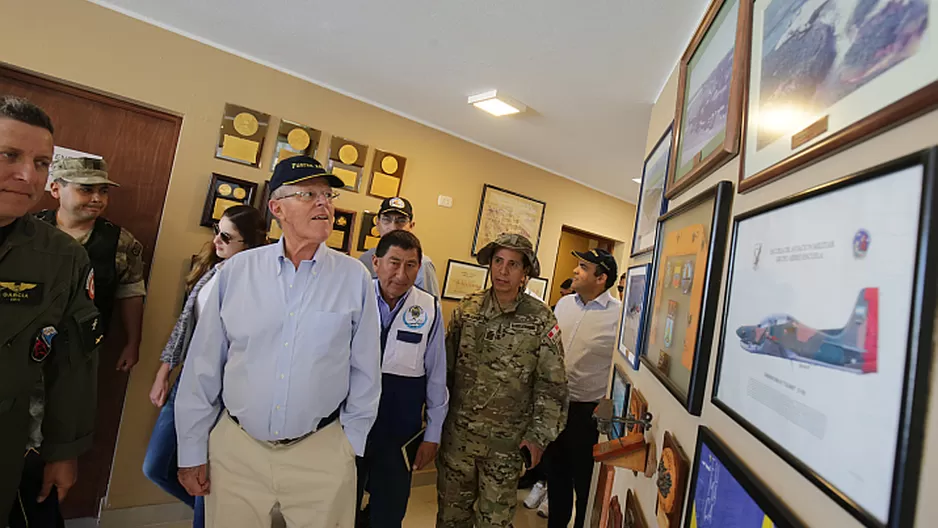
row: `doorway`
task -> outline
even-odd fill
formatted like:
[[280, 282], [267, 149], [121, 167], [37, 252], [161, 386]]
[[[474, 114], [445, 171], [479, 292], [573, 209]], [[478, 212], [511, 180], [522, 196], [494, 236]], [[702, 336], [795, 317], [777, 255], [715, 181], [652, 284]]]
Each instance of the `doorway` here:
[[560, 287], [563, 281], [573, 276], [573, 270], [578, 264], [578, 259], [572, 255], [573, 250], [580, 252], [598, 248], [614, 253], [615, 241], [601, 236], [590, 233], [568, 226], [562, 226], [561, 236], [558, 246], [558, 252], [556, 257], [554, 273], [550, 283], [549, 305], [554, 306], [560, 298]]
[[[113, 222], [127, 229], [142, 243], [146, 279], [149, 272], [182, 122], [182, 118], [70, 85], [0, 66], [0, 94], [9, 94], [26, 98], [43, 108], [51, 117], [55, 127], [55, 145], [103, 157], [109, 165], [109, 176], [121, 185], [112, 192], [105, 216]], [[115, 320], [101, 350], [98, 373], [97, 411], [93, 448], [79, 459], [79, 479], [61, 506], [65, 518], [97, 517], [102, 499], [106, 493], [129, 375], [116, 371], [115, 367], [125, 340], [122, 326]], [[36, 210], [55, 208], [58, 203], [47, 193]]]

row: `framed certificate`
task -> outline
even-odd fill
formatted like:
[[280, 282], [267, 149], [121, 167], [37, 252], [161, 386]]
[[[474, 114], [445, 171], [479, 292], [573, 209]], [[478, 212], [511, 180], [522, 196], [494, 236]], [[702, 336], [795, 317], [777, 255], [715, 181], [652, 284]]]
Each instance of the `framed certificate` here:
[[899, 527], [913, 526], [928, 388], [928, 373], [932, 363], [933, 312], [935, 303], [936, 170], [938, 148], [928, 149], [736, 216], [712, 401], [868, 527]]
[[270, 120], [270, 115], [244, 107], [232, 104], [226, 104], [216, 147], [216, 158], [256, 167], [260, 166], [260, 157]]
[[455, 300], [460, 300], [465, 296], [485, 289], [486, 282], [488, 278], [489, 268], [471, 263], [453, 260], [448, 260], [442, 295], [442, 299]]
[[666, 183], [671, 151], [673, 125], [669, 125], [666, 131], [645, 160], [636, 210], [631, 251], [632, 258], [653, 249], [655, 240], [655, 232], [658, 217], [667, 210], [667, 201], [665, 197]]
[[548, 289], [548, 279], [546, 278], [537, 277], [528, 279], [527, 288], [541, 300], [547, 302], [546, 296]]
[[228, 176], [213, 173], [201, 215], [200, 226], [209, 227], [220, 220], [226, 209], [237, 205], [252, 205], [254, 200], [258, 184]]
[[633, 369], [638, 370], [639, 366], [639, 352], [644, 331], [645, 309], [648, 293], [647, 285], [651, 267], [649, 263], [628, 268], [626, 275], [626, 282], [619, 329], [618, 344], [618, 351], [622, 354]]
[[471, 251], [471, 255], [475, 256], [479, 250], [496, 239], [498, 235], [504, 232], [519, 233], [525, 236], [533, 244], [535, 255], [539, 244], [540, 233], [547, 204], [512, 191], [485, 184], [483, 189], [474, 238]]
[[704, 398], [704, 391], [717, 312], [717, 299], [720, 287], [731, 205], [734, 193], [732, 183], [723, 181], [659, 218], [654, 264], [654, 279], [649, 294], [648, 319], [641, 345], [640, 359], [691, 414], [699, 416]]

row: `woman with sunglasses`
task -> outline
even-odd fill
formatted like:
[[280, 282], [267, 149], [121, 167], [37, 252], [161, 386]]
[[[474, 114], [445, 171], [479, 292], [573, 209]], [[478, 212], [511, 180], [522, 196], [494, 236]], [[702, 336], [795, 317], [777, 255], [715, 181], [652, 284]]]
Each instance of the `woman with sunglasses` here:
[[176, 434], [174, 416], [174, 404], [177, 384], [170, 391], [169, 382], [170, 374], [175, 367], [183, 365], [191, 336], [199, 313], [207, 293], [211, 290], [216, 272], [226, 259], [244, 250], [254, 248], [266, 243], [266, 228], [264, 219], [259, 211], [249, 206], [240, 205], [227, 209], [215, 227], [215, 237], [203, 247], [186, 279], [187, 299], [170, 337], [160, 357], [162, 364], [156, 375], [150, 394], [150, 401], [161, 410], [153, 430], [147, 450], [143, 467], [144, 474], [162, 489], [195, 509], [193, 524], [195, 528], [204, 527], [204, 506], [203, 497], [192, 497], [177, 480]]

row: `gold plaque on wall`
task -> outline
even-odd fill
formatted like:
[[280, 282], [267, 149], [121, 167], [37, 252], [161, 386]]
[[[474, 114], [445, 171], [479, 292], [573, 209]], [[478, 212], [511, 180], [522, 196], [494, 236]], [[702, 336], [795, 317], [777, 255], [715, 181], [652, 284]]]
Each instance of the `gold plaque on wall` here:
[[223, 214], [228, 208], [239, 205], [252, 205], [257, 187], [256, 183], [243, 180], [219, 174], [213, 174], [203, 208], [200, 225], [205, 227], [209, 227], [219, 220]]
[[222, 159], [246, 165], [259, 166], [263, 144], [270, 120], [270, 115], [233, 104], [226, 104], [216, 147], [216, 158]]
[[377, 213], [367, 211], [363, 211], [361, 226], [358, 236], [357, 251], [362, 252], [377, 246], [380, 236], [377, 227]]
[[286, 120], [281, 120], [274, 153], [271, 163], [271, 172], [280, 161], [294, 156], [303, 155], [315, 157], [321, 137], [322, 132], [307, 126]]
[[380, 150], [376, 150], [374, 156], [372, 166], [372, 178], [368, 193], [369, 195], [384, 199], [400, 195], [400, 191], [402, 182], [406, 158]]
[[345, 182], [344, 189], [359, 193], [368, 147], [353, 141], [343, 138], [334, 136], [330, 141], [329, 158], [327, 169]]

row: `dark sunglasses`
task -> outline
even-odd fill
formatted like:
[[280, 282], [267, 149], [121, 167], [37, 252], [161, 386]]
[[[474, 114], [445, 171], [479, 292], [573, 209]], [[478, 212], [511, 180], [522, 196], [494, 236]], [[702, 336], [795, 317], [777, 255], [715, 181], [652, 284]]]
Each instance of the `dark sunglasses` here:
[[231, 234], [221, 231], [221, 230], [218, 224], [213, 224], [213, 228], [215, 235], [219, 236], [224, 244], [227, 245], [233, 242], [240, 242], [244, 239], [235, 239]]

